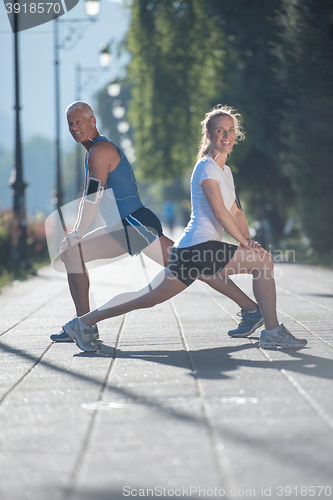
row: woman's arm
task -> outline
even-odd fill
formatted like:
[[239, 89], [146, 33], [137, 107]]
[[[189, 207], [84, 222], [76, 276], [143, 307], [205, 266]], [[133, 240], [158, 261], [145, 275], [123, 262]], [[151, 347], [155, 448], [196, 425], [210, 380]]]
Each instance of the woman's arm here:
[[231, 206], [230, 212], [234, 219], [237, 226], [240, 230], [245, 238], [247, 239], [251, 239], [248, 226], [244, 212], [238, 206], [236, 202], [235, 202], [232, 207]]
[[205, 179], [201, 184], [201, 186], [214, 215], [223, 228], [244, 247], [250, 248], [246, 237], [237, 225], [232, 215], [226, 208], [224, 204], [219, 185], [217, 181], [212, 179]]
[[261, 245], [257, 242], [251, 239], [248, 226], [245, 215], [243, 211], [238, 205], [235, 200], [235, 202], [231, 208], [230, 211], [234, 219], [237, 226], [246, 238], [250, 247], [252, 248], [256, 248], [261, 249]]

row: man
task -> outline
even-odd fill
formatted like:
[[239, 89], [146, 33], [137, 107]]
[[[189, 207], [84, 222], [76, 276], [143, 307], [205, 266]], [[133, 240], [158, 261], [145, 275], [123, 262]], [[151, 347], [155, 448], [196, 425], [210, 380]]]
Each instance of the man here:
[[[89, 295], [89, 277], [85, 263], [93, 260], [114, 258], [125, 254], [136, 255], [142, 252], [163, 266], [167, 265], [173, 242], [163, 234], [161, 224], [156, 215], [143, 205], [140, 198], [133, 170], [123, 151], [114, 142], [100, 134], [97, 128], [94, 112], [88, 103], [76, 101], [66, 109], [66, 113], [69, 130], [75, 141], [81, 143], [87, 150], [85, 160], [86, 183], [74, 229], [68, 233], [61, 245], [60, 256], [66, 267], [70, 292], [75, 305], [77, 317], [90, 312]], [[200, 279], [236, 302], [242, 309], [242, 321], [237, 329], [228, 333], [232, 336], [247, 336], [263, 323], [260, 311], [256, 303], [244, 294], [230, 279], [226, 281], [217, 276]], [[85, 234], [99, 209], [106, 225]], [[59, 342], [68, 342], [73, 340], [63, 331], [59, 334], [50, 336], [52, 340]], [[94, 328], [94, 340], [98, 339], [97, 327]]]

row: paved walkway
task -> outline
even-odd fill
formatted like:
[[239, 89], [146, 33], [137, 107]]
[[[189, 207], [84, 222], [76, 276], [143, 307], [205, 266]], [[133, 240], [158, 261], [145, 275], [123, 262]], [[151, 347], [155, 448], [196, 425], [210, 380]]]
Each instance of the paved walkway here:
[[[1, 366], [0, 383], [0, 499], [67, 500], [114, 500], [137, 497], [220, 498], [333, 498], [333, 363], [333, 271], [293, 264], [277, 264], [278, 316], [296, 336], [308, 338], [308, 347], [300, 351], [290, 350], [267, 351], [258, 348], [258, 333], [249, 339], [230, 339], [226, 332], [235, 326], [237, 306], [199, 282], [172, 300], [150, 310], [142, 310], [99, 324], [103, 347], [99, 354], [82, 353], [74, 344], [54, 344], [49, 339], [74, 313], [64, 275], [46, 267], [35, 277], [7, 288], [0, 295], [1, 324], [0, 329]], [[91, 274], [93, 299], [98, 304], [113, 295], [146, 284], [139, 258], [126, 258], [106, 267], [94, 269]], [[251, 294], [251, 278], [239, 277], [235, 280]], [[149, 263], [148, 272], [152, 278], [159, 267]]]

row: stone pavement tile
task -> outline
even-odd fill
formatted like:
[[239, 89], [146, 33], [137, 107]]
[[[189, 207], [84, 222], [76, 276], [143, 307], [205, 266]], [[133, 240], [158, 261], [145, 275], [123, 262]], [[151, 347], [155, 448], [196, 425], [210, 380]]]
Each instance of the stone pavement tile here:
[[[31, 315], [27, 307], [17, 323], [7, 322], [13, 328], [0, 338], [4, 361], [1, 374], [2, 394], [7, 394], [0, 407], [0, 499], [111, 499], [124, 498], [124, 487], [140, 488], [169, 487], [169, 496], [177, 490], [186, 499], [182, 487], [225, 488], [227, 494], [233, 486], [238, 492], [234, 498], [243, 498], [255, 492], [255, 499], [266, 496], [281, 497], [278, 487], [330, 484], [332, 456], [330, 419], [332, 415], [330, 363], [331, 359], [330, 334], [331, 316], [327, 316], [324, 323], [315, 315], [318, 303], [330, 307], [330, 296], [312, 298], [304, 305], [294, 306], [287, 292], [302, 295], [304, 274], [313, 288], [318, 276], [328, 288], [332, 275], [303, 268], [301, 278], [296, 266], [287, 264], [290, 274], [284, 273], [278, 300], [284, 322], [309, 339], [309, 348], [294, 352], [258, 350], [258, 332], [249, 339], [230, 339], [226, 332], [237, 323], [238, 306], [198, 282], [171, 301], [151, 309], [128, 313], [124, 324], [121, 317], [101, 322], [99, 329], [104, 343], [99, 354], [82, 353], [74, 344], [51, 344], [48, 336], [74, 315], [65, 280], [46, 269], [45, 276], [33, 290], [24, 284], [24, 294], [17, 288], [10, 299], [0, 296], [0, 311], [6, 311], [5, 321], [11, 310], [12, 297], [16, 296], [24, 308], [24, 295], [31, 295]], [[146, 285], [146, 276], [137, 258], [123, 260], [114, 265], [91, 271], [92, 293], [96, 303], [104, 302], [114, 294]], [[251, 294], [251, 280], [244, 276], [234, 279]], [[146, 259], [148, 276], [153, 277], [160, 268]], [[294, 490], [284, 492], [287, 498], [300, 498]], [[197, 490], [193, 489], [191, 498], [201, 498]], [[319, 340], [325, 327], [326, 342]], [[113, 348], [118, 341], [117, 358]], [[33, 308], [37, 299], [40, 308]]]
[[[219, 430], [233, 474], [238, 480], [238, 488], [258, 488], [258, 478], [255, 472], [260, 469], [260, 485], [266, 488], [290, 484], [296, 486], [307, 485], [312, 481], [319, 485], [331, 483], [331, 460], [333, 451], [331, 441], [327, 440], [327, 434], [332, 431], [325, 421], [288, 379], [289, 372], [298, 376], [299, 368], [299, 359], [306, 350], [298, 351], [262, 351], [257, 349], [250, 339], [231, 339], [220, 335], [223, 318], [217, 318], [213, 307], [201, 299], [201, 306], [204, 311], [204, 316], [211, 316], [210, 322], [201, 319], [194, 299], [194, 305], [180, 296], [175, 300], [193, 362], [203, 392], [207, 397], [207, 405], [212, 425]], [[321, 385], [317, 383], [317, 388], [328, 396], [332, 388], [332, 376]], [[309, 376], [299, 380], [300, 387], [308, 389]], [[219, 408], [216, 400], [220, 395], [227, 403]], [[257, 399], [256, 404], [252, 403], [253, 398]], [[192, 314], [193, 322], [188, 319]], [[238, 398], [239, 404], [233, 403]], [[241, 403], [242, 396], [246, 400]], [[209, 330], [204, 324], [209, 324]]]
[[[73, 315], [73, 307], [71, 303], [66, 282], [62, 282], [60, 294], [57, 289], [58, 274], [54, 273], [50, 280], [33, 280], [33, 291], [44, 307], [35, 309], [35, 303], [31, 304], [32, 310], [30, 315], [1, 337], [0, 349], [3, 351], [1, 377], [1, 398], [5, 397], [0, 408], [1, 420], [0, 457], [3, 476], [0, 486], [0, 498], [61, 498], [63, 493], [62, 488], [67, 486], [71, 471], [80, 452], [85, 435], [90, 424], [90, 417], [80, 407], [82, 394], [91, 394], [92, 399], [98, 399], [110, 362], [110, 355], [93, 360], [73, 344], [53, 344], [49, 338], [50, 334], [60, 332], [60, 326]], [[114, 343], [121, 323], [120, 317], [107, 332], [108, 340]], [[113, 352], [112, 348], [108, 347], [108, 353]], [[100, 330], [103, 335], [104, 324]]]
[[0, 312], [1, 316], [0, 327], [0, 337], [8, 330], [34, 312], [48, 304], [52, 304], [53, 299], [67, 290], [66, 275], [53, 271], [50, 267], [42, 268], [38, 273], [38, 276], [31, 276], [25, 281], [21, 282], [17, 281], [3, 289], [0, 295]]
[[[42, 275], [22, 283], [25, 293], [20, 293], [20, 286], [9, 287], [1, 304], [4, 319], [9, 318], [10, 330], [2, 336], [0, 348], [4, 354], [0, 382], [2, 403], [1, 410], [2, 416], [1, 449], [6, 450], [6, 454], [2, 454], [2, 469], [6, 479], [0, 483], [3, 497], [15, 495], [19, 498], [43, 498], [60, 497], [70, 481], [71, 473], [80, 454], [81, 448], [91, 421], [90, 415], [81, 409], [82, 397], [94, 400], [98, 399], [114, 353], [113, 346], [123, 318], [116, 318], [107, 328], [105, 323], [100, 326], [100, 335], [106, 342], [99, 355], [88, 355], [82, 352], [73, 344], [52, 344], [49, 338], [50, 334], [59, 332], [61, 325], [74, 315], [66, 281], [66, 277], [47, 268]], [[94, 281], [96, 300], [106, 299], [115, 294], [130, 289], [131, 283], [142, 285], [137, 275], [137, 265], [131, 268], [129, 262], [124, 262], [120, 265], [93, 270], [91, 274]], [[20, 314], [19, 322], [15, 323], [17, 315], [12, 317], [12, 305], [14, 301]], [[17, 468], [23, 472], [18, 478]], [[144, 276], [141, 269], [141, 282]]]
[[75, 498], [81, 498], [85, 490], [92, 491], [98, 496], [98, 492], [114, 489], [120, 491], [127, 486], [134, 488], [152, 488], [156, 487], [175, 488], [188, 487], [199, 484], [203, 488], [218, 486], [220, 482], [219, 467], [216, 460], [211, 439], [205, 421], [201, 406], [197, 404], [188, 406], [187, 401], [198, 398], [197, 390], [170, 306], [167, 302], [149, 311], [137, 311], [128, 315], [116, 362], [103, 398], [103, 403], [98, 412], [98, 424], [92, 436], [88, 456], [80, 474], [79, 485]]
[[[36, 362], [50, 346], [50, 334], [59, 332], [65, 314], [71, 314], [70, 298], [67, 289], [62, 284], [62, 290], [54, 295], [48, 290], [48, 299], [41, 307], [35, 308], [34, 303], [30, 305], [32, 311], [28, 315], [16, 324], [14, 323], [10, 330], [0, 337], [0, 351], [3, 353], [2, 358], [3, 368], [0, 375], [0, 400], [13, 384], [21, 378]], [[45, 297], [46, 291], [42, 283], [42, 287], [40, 295]], [[38, 289], [34, 282], [34, 289], [36, 293]], [[8, 313], [2, 309], [2, 314], [4, 315]], [[13, 318], [9, 321], [13, 322]]]
[[[4, 495], [15, 498], [62, 498], [62, 488], [67, 486], [71, 472], [74, 468], [91, 421], [90, 415], [81, 409], [81, 404], [85, 399], [98, 400], [110, 362], [110, 357], [81, 354], [74, 344], [53, 344], [42, 360], [7, 397], [0, 408], [1, 428], [5, 430], [1, 435], [1, 448], [5, 453], [0, 454], [3, 479], [0, 487]], [[119, 320], [113, 329], [113, 342], [119, 328]], [[108, 331], [109, 340], [112, 340], [112, 333]]]
[[278, 298], [280, 294], [285, 295], [289, 298], [290, 304], [295, 305], [300, 304], [304, 305], [304, 312], [309, 305], [310, 310], [316, 311], [316, 304], [318, 309], [323, 314], [333, 312], [333, 271], [328, 269], [323, 269], [316, 267], [292, 264], [276, 266], [278, 272], [281, 277], [277, 280], [277, 286]]

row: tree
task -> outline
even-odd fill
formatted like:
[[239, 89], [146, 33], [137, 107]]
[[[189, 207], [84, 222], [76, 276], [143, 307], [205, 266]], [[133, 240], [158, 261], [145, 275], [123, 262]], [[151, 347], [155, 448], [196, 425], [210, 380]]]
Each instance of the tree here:
[[167, 180], [177, 177], [192, 167], [200, 134], [200, 122], [211, 107], [219, 102], [234, 106], [240, 111], [247, 134], [247, 142], [237, 148], [230, 159], [240, 193], [254, 210], [260, 205], [271, 204], [272, 212], [278, 215], [271, 221], [279, 240], [290, 208], [299, 212], [304, 229], [318, 255], [330, 264], [333, 258], [331, 225], [333, 205], [330, 201], [333, 184], [332, 154], [333, 132], [330, 122], [333, 109], [332, 93], [333, 79], [332, 48], [333, 26], [333, 10], [330, 0], [239, 0], [184, 0], [171, 3], [166, 0], [132, 0], [132, 22], [127, 41], [127, 47], [132, 55], [128, 76], [133, 83], [130, 115], [135, 131], [135, 146], [140, 177], [149, 180]]
[[333, 8], [331, 0], [322, 0], [318, 2], [311, 0], [284, 0], [278, 19], [281, 26], [281, 41], [276, 47], [280, 62], [278, 77], [286, 95], [283, 116], [282, 132], [285, 152], [283, 158], [285, 172], [290, 176], [297, 196], [302, 224], [315, 252], [322, 262], [333, 265], [333, 234], [331, 230], [333, 215], [332, 193], [333, 189], [333, 170], [332, 166], [333, 150], [333, 128], [331, 123], [333, 112]]
[[235, 175], [235, 181], [241, 197], [246, 199], [248, 208], [254, 213], [262, 211], [267, 207], [274, 236], [272, 243], [278, 243], [287, 217], [287, 209], [294, 201], [293, 193], [289, 177], [282, 169], [280, 155], [282, 147], [280, 135], [284, 94], [276, 79], [278, 61], [274, 48], [279, 38], [279, 28], [276, 23], [277, 10], [282, 0], [236, 0], [230, 1], [206, 0], [206, 4], [217, 25], [225, 34], [225, 47], [227, 55], [223, 70], [223, 85], [215, 99], [220, 102], [232, 105], [241, 113], [247, 139], [244, 144], [236, 148], [230, 159]]
[[207, 13], [201, 0], [192, 0], [171, 3], [166, 0], [132, 0], [132, 20], [127, 39], [127, 47], [133, 56], [129, 68], [129, 77], [133, 84], [132, 99], [129, 115], [135, 131], [135, 146], [139, 177], [149, 180], [154, 179], [170, 180], [192, 167], [200, 134], [200, 122], [209, 106], [212, 96], [216, 95], [216, 88], [221, 83], [217, 75], [217, 69], [223, 67], [223, 33], [217, 29], [214, 22]]

